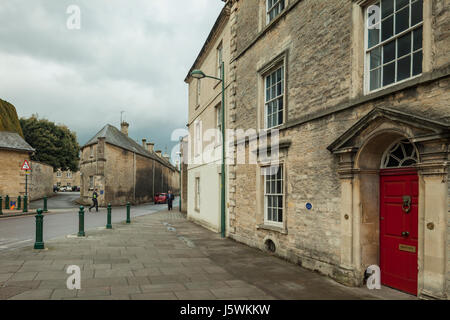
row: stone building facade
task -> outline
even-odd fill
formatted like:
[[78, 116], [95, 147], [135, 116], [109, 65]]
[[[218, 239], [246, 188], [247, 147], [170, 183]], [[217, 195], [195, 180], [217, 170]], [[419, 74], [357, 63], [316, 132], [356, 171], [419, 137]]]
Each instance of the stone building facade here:
[[163, 157], [160, 151], [153, 151], [154, 143], [148, 143], [143, 138], [141, 146], [128, 136], [128, 124], [123, 122], [120, 130], [108, 124], [101, 130], [86, 144], [81, 149], [81, 156], [80, 167], [81, 179], [80, 198], [83, 203], [90, 204], [93, 191], [97, 187], [99, 195], [98, 201], [100, 206], [106, 206], [109, 202], [113, 205], [123, 205], [129, 202], [133, 204], [152, 202], [155, 193], [171, 190], [176, 194], [179, 189], [179, 172], [170, 162], [167, 157]]
[[[188, 122], [190, 147], [187, 151], [188, 166], [187, 171], [187, 198], [194, 200], [187, 202], [187, 218], [217, 232], [221, 229], [221, 179], [222, 135], [221, 131], [222, 123], [222, 85], [220, 80], [222, 76], [222, 64], [224, 68], [225, 81], [225, 88], [229, 87], [230, 79], [229, 74], [230, 70], [228, 62], [230, 58], [230, 30], [229, 25], [230, 5], [225, 5], [218, 18], [197, 58], [193, 64], [185, 80], [189, 87], [189, 107]], [[198, 69], [205, 73], [208, 77], [201, 79], [195, 79], [190, 76], [191, 71]]]
[[[11, 201], [16, 202], [19, 195], [23, 197], [27, 191], [29, 201], [43, 198], [43, 197], [52, 195], [53, 191], [52, 177], [53, 175], [53, 167], [36, 161], [31, 161], [30, 158], [35, 151], [18, 133], [12, 132], [0, 132], [0, 195], [4, 198], [8, 195]], [[25, 171], [20, 169], [26, 159], [31, 167], [30, 174], [26, 177]]]
[[21, 170], [21, 167], [25, 160], [30, 161], [30, 156], [34, 153], [34, 149], [17, 133], [13, 132], [0, 132], [0, 194], [4, 199], [7, 194], [14, 201], [19, 195], [21, 196], [25, 195], [25, 171]]
[[[234, 160], [241, 156], [237, 151], [241, 147], [245, 150], [247, 163], [229, 165], [227, 188], [229, 194], [227, 235], [236, 240], [274, 253], [304, 267], [320, 272], [348, 285], [362, 285], [365, 271], [371, 264], [380, 266], [382, 284], [423, 297], [447, 299], [450, 292], [450, 248], [448, 240], [450, 228], [449, 142], [450, 136], [450, 6], [447, 0], [327, 0], [230, 0], [230, 83], [227, 90], [229, 128], [252, 133], [228, 146], [234, 149]], [[248, 163], [251, 155], [258, 157], [258, 164]], [[258, 144], [265, 139], [272, 142], [269, 147]], [[276, 171], [266, 169], [277, 162]]]
[[74, 172], [67, 170], [64, 171], [60, 169], [58, 169], [53, 175], [53, 182], [54, 186], [61, 187], [67, 187], [65, 186], [74, 187], [79, 187], [81, 183], [81, 173], [80, 171]]

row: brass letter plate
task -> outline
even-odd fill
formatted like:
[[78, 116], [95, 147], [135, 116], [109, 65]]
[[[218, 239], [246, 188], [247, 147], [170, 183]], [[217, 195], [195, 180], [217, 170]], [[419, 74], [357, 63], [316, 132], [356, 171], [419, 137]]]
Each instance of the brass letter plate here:
[[415, 253], [416, 251], [416, 247], [414, 246], [407, 245], [401, 244], [399, 244], [399, 250], [408, 252]]

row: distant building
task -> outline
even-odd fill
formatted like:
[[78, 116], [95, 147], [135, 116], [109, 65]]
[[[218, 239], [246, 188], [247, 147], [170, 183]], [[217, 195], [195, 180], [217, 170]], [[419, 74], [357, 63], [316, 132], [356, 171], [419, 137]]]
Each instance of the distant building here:
[[120, 130], [109, 124], [104, 127], [87, 143], [81, 149], [80, 171], [81, 175], [81, 201], [86, 204], [91, 202], [91, 197], [94, 189], [97, 188], [99, 192], [99, 205], [104, 206], [110, 203], [114, 205], [125, 205], [128, 201], [133, 204], [151, 202], [155, 193], [166, 192], [170, 190], [177, 194], [179, 190], [179, 172], [170, 162], [168, 157], [163, 157], [160, 151], [153, 151], [154, 144], [143, 139], [141, 146], [128, 136], [128, 123], [123, 122]]
[[79, 187], [81, 182], [81, 172], [79, 171], [75, 172], [69, 171], [71, 170], [63, 171], [59, 168], [53, 175], [53, 184], [58, 187]]

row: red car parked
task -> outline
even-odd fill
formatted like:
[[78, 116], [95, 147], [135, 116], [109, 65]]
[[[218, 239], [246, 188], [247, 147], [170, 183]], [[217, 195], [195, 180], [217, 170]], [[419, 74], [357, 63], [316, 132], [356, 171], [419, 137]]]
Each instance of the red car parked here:
[[154, 203], [156, 204], [167, 203], [167, 194], [165, 193], [156, 193], [154, 199]]

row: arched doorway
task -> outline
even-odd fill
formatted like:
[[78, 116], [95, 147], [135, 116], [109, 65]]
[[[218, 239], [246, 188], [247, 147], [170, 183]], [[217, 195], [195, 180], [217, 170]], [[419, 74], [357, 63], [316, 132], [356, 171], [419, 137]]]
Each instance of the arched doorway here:
[[[386, 108], [375, 108], [349, 128], [326, 148], [337, 157], [337, 173], [340, 179], [341, 199], [340, 233], [340, 278], [345, 283], [352, 285], [363, 285], [364, 272], [369, 266], [375, 264], [381, 267], [382, 281], [386, 284], [404, 291], [415, 293], [421, 297], [444, 299], [448, 296], [447, 282], [449, 278], [447, 274], [447, 266], [450, 250], [447, 241], [448, 201], [450, 194], [449, 172], [450, 142], [450, 126], [436, 121]], [[391, 284], [384, 273], [386, 268], [388, 273], [401, 279], [410, 279], [409, 284]], [[388, 204], [395, 208], [394, 213], [383, 214]], [[386, 246], [383, 237], [392, 240], [391, 246]], [[412, 197], [410, 202], [408, 197], [403, 201], [403, 196]], [[403, 255], [408, 259], [397, 258]]]
[[382, 159], [380, 171], [380, 238], [380, 258], [381, 280], [382, 284], [391, 287], [413, 294], [417, 296], [418, 264], [418, 209], [419, 189], [418, 174], [415, 166], [418, 162], [418, 153], [415, 145], [406, 139], [402, 139], [393, 143], [386, 151]]

